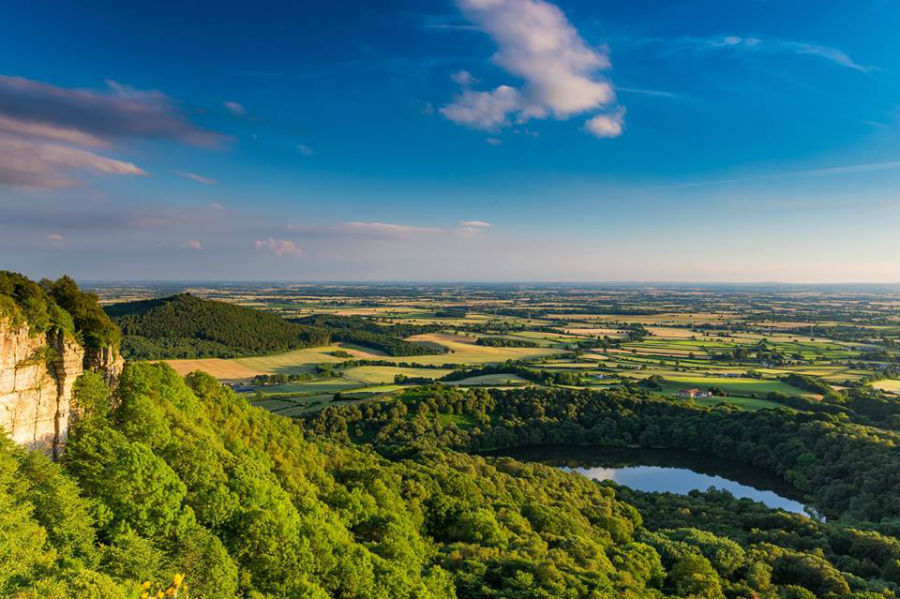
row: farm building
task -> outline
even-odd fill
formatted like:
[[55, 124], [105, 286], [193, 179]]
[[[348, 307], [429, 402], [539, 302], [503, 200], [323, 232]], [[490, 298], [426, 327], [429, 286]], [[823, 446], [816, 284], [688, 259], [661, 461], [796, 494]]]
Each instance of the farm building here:
[[683, 389], [678, 392], [680, 398], [703, 398], [708, 397], [711, 395], [709, 392], [700, 390], [701, 389], [694, 388], [690, 389]]

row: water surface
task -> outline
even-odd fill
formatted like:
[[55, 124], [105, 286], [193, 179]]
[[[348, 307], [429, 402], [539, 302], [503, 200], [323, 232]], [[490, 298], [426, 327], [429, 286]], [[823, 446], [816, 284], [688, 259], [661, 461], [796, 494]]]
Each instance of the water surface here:
[[521, 461], [541, 462], [597, 480], [609, 480], [634, 489], [647, 492], [668, 492], [686, 494], [693, 490], [705, 491], [711, 487], [728, 491], [737, 498], [748, 498], [762, 503], [769, 507], [802, 514], [809, 513], [796, 490], [777, 476], [763, 470], [709, 455], [679, 450], [655, 449], [633, 449], [568, 446], [533, 446], [492, 452], [488, 455], [511, 457]]

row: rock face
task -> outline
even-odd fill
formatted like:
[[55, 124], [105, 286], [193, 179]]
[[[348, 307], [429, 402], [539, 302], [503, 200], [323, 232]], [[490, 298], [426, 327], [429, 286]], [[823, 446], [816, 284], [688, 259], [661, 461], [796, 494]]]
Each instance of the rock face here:
[[6, 430], [14, 442], [59, 457], [63, 451], [68, 434], [70, 413], [72, 405], [74, 383], [87, 364], [90, 369], [105, 372], [109, 382], [114, 382], [122, 368], [123, 360], [113, 348], [97, 351], [86, 358], [84, 349], [78, 342], [59, 333], [50, 333], [31, 336], [27, 325], [13, 327], [8, 320], [0, 320], [0, 427]]
[[84, 360], [85, 367], [91, 371], [105, 373], [106, 377], [106, 382], [111, 386], [115, 384], [124, 366], [124, 360], [120, 354], [112, 347], [107, 346], [99, 349], [87, 348]]

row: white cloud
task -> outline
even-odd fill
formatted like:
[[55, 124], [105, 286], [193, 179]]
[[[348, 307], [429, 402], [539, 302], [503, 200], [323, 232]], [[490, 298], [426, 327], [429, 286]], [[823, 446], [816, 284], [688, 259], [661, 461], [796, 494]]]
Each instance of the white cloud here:
[[488, 228], [492, 226], [490, 223], [484, 221], [476, 220], [471, 220], [467, 221], [460, 221], [459, 225], [463, 227], [478, 228]]
[[194, 250], [202, 250], [203, 247], [201, 242], [198, 240], [188, 240], [183, 246], [184, 248]]
[[351, 221], [353, 222], [340, 223], [334, 226], [332, 230], [354, 234], [360, 236], [384, 237], [398, 237], [414, 235], [441, 233], [446, 232], [444, 229], [377, 222], [371, 222]]
[[498, 49], [492, 58], [493, 62], [509, 73], [525, 81], [520, 89], [503, 84], [490, 91], [476, 91], [463, 84], [464, 89], [440, 112], [451, 121], [475, 128], [490, 130], [509, 125], [513, 121], [521, 123], [533, 118], [553, 118], [564, 119], [572, 115], [611, 106], [616, 101], [612, 85], [598, 72], [610, 66], [607, 49], [588, 46], [558, 7], [542, 0], [457, 0], [457, 4], [465, 16], [497, 43]]
[[244, 106], [238, 102], [232, 101], [226, 101], [222, 103], [226, 109], [234, 116], [245, 116], [247, 112]]
[[607, 114], [602, 114], [594, 116], [585, 123], [585, 127], [590, 133], [599, 138], [611, 138], [616, 137], [622, 134], [624, 127], [625, 108], [620, 108], [614, 112]]
[[202, 184], [209, 185], [215, 184], [217, 182], [213, 179], [194, 173], [190, 172], [178, 171], [174, 173], [180, 176]]
[[110, 143], [92, 134], [70, 127], [57, 126], [53, 124], [13, 119], [0, 115], [0, 132], [25, 137], [36, 138], [89, 147], [108, 147]]
[[285, 255], [294, 255], [298, 256], [302, 254], [302, 250], [292, 241], [272, 238], [274, 237], [270, 237], [265, 240], [256, 240], [254, 245], [258, 249], [268, 250], [278, 256]]
[[502, 140], [498, 138], [490, 137], [492, 138], [486, 138], [485, 141], [488, 145], [497, 146], [501, 145], [502, 144]]
[[440, 112], [448, 119], [457, 123], [485, 130], [494, 130], [502, 126], [509, 125], [508, 114], [521, 109], [522, 104], [518, 90], [506, 85], [502, 85], [489, 92], [467, 89], [455, 97], [454, 102], [441, 108]]
[[301, 154], [305, 156], [311, 156], [315, 153], [313, 149], [309, 146], [301, 144], [298, 144], [296, 147]]
[[0, 183], [28, 187], [54, 188], [74, 185], [79, 182], [65, 174], [70, 170], [79, 170], [118, 175], [147, 175], [144, 171], [132, 163], [105, 157], [86, 150], [63, 145], [36, 140], [32, 138], [11, 136], [0, 134]]
[[472, 85], [478, 81], [472, 74], [465, 70], [460, 70], [460, 71], [453, 73], [450, 77], [454, 82], [463, 87], [467, 87]]
[[51, 233], [46, 236], [49, 241], [54, 242], [62, 242], [64, 238], [62, 234], [58, 233]]

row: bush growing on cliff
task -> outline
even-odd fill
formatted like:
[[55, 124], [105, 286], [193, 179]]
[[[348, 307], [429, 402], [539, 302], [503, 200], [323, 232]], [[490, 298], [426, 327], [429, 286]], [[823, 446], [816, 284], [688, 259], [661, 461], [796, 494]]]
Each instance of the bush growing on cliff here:
[[0, 271], [0, 317], [6, 317], [11, 319], [13, 326], [29, 325], [29, 332], [32, 336], [43, 333], [53, 328], [71, 334], [75, 333], [76, 327], [70, 314], [63, 310], [40, 286], [23, 275], [8, 271]]
[[42, 280], [41, 285], [57, 304], [70, 314], [74, 322], [75, 328], [82, 336], [85, 344], [88, 348], [99, 349], [107, 347], [118, 349], [121, 339], [121, 334], [118, 327], [102, 309], [96, 294], [81, 291], [73, 279], [66, 275], [55, 281]]

